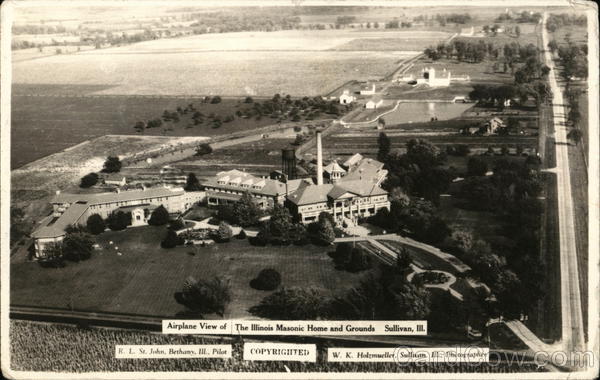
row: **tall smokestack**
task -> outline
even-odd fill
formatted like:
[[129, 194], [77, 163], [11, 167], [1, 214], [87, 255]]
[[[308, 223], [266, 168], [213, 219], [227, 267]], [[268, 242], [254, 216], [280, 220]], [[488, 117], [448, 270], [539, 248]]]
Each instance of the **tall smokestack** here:
[[317, 185], [323, 185], [323, 169], [322, 152], [321, 131], [317, 131], [316, 133], [317, 141]]

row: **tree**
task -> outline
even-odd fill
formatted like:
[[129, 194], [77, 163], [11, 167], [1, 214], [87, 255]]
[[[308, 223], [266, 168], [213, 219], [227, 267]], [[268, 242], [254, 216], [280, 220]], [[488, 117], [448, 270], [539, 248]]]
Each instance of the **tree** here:
[[488, 170], [488, 166], [486, 161], [480, 157], [474, 156], [469, 158], [467, 165], [467, 176], [484, 176]]
[[253, 103], [253, 98], [249, 96], [247, 96], [244, 101], [244, 103], [248, 104]]
[[260, 271], [257, 277], [250, 282], [250, 286], [255, 289], [260, 290], [264, 290], [271, 291], [276, 289], [281, 283], [281, 276], [279, 272], [272, 268], [268, 268]]
[[177, 302], [185, 306], [191, 313], [204, 314], [209, 314], [214, 313], [222, 317], [228, 304], [231, 302], [231, 292], [229, 282], [225, 281], [220, 277], [215, 277], [210, 281], [204, 280], [198, 281], [190, 276], [186, 281], [181, 292], [175, 293], [175, 298]]
[[148, 224], [151, 225], [155, 226], [159, 226], [167, 224], [169, 221], [169, 214], [167, 210], [164, 206], [161, 205], [155, 209], [152, 213], [150, 219], [148, 220]]
[[567, 138], [575, 143], [575, 145], [578, 145], [581, 140], [583, 136], [583, 135], [580, 129], [574, 128], [575, 129], [571, 129], [567, 135]]
[[548, 47], [552, 54], [554, 54], [558, 49], [558, 45], [556, 41], [555, 40], [552, 40], [548, 43]]
[[519, 26], [517, 25], [514, 30], [516, 37], [520, 37], [521, 31]]
[[345, 268], [347, 264], [350, 260], [352, 251], [352, 245], [347, 242], [342, 242], [337, 244], [335, 253], [333, 258], [337, 268]]
[[255, 225], [259, 222], [259, 219], [262, 215], [262, 211], [254, 199], [249, 192], [245, 192], [241, 197], [239, 201], [232, 205], [230, 222], [237, 224], [243, 227], [247, 227]]
[[14, 206], [10, 206], [10, 241], [11, 247], [19, 241], [20, 241], [22, 237], [28, 235], [31, 231], [32, 227], [30, 222], [29, 224], [25, 219], [25, 214], [22, 209], [18, 208]]
[[122, 211], [113, 211], [108, 217], [106, 221], [106, 225], [113, 231], [118, 231], [126, 229], [129, 224], [130, 226], [131, 220], [131, 216], [126, 213]]
[[77, 232], [79, 233], [67, 233], [64, 238], [62, 244], [62, 251], [64, 258], [68, 260], [77, 262], [82, 260], [86, 260], [90, 258], [93, 250], [93, 240], [89, 234], [85, 233]]
[[390, 202], [398, 202], [398, 203], [401, 207], [405, 207], [409, 205], [410, 203], [410, 197], [399, 187], [394, 187], [389, 194], [389, 198]]
[[335, 233], [333, 225], [331, 221], [327, 218], [322, 218], [320, 217], [318, 222], [314, 223], [313, 234], [313, 239], [316, 244], [323, 245], [330, 245], [335, 239]]
[[213, 149], [212, 148], [209, 144], [205, 143], [202, 144], [201, 144], [196, 148], [196, 152], [195, 154], [196, 156], [200, 156], [212, 153]]
[[258, 316], [271, 319], [292, 320], [315, 320], [322, 316], [324, 311], [324, 297], [318, 289], [314, 288], [305, 288], [294, 287], [290, 288], [284, 288], [266, 297], [257, 305], [250, 308], [250, 312]]
[[122, 164], [119, 158], [115, 156], [108, 156], [106, 160], [103, 167], [102, 172], [109, 173], [113, 173], [118, 172], [121, 170]]
[[165, 237], [163, 241], [161, 241], [161, 247], [167, 249], [173, 248], [184, 243], [184, 239], [178, 235], [174, 229], [167, 229], [167, 232]]
[[97, 184], [99, 177], [97, 173], [92, 172], [86, 175], [81, 178], [81, 181], [79, 186], [82, 188], [88, 188]]
[[219, 225], [216, 235], [218, 243], [219, 242], [228, 242], [231, 238], [233, 234], [232, 235], [232, 230], [230, 226], [226, 223], [222, 221]]
[[351, 251], [350, 259], [346, 266], [346, 270], [353, 272], [357, 272], [365, 270], [371, 268], [372, 264], [370, 256], [366, 255], [361, 248], [354, 247]]
[[99, 214], [92, 214], [87, 220], [86, 226], [88, 231], [93, 234], [97, 235], [105, 231], [106, 226], [105, 222]]
[[386, 162], [391, 150], [391, 141], [384, 132], [379, 133], [378, 142], [378, 146], [379, 148], [377, 156], [377, 160], [381, 162]]
[[221, 103], [221, 97], [219, 96], [216, 96], [212, 97], [212, 98], [210, 103], [212, 104], [216, 104]]
[[187, 178], [185, 187], [184, 188], [185, 191], [200, 191], [202, 188], [199, 181], [195, 175], [194, 173], [189, 173]]
[[410, 256], [406, 248], [402, 247], [398, 253], [396, 260], [396, 264], [395, 269], [399, 275], [404, 276], [411, 271], [412, 258]]
[[38, 260], [39, 264], [43, 267], [47, 267], [58, 268], [65, 266], [63, 252], [62, 248], [62, 244], [57, 242], [51, 242], [45, 245], [42, 256]]

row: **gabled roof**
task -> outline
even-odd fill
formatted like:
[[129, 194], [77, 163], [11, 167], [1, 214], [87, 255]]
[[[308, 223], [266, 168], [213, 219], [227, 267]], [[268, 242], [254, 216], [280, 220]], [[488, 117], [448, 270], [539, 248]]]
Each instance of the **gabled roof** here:
[[303, 183], [295, 192], [287, 197], [288, 200], [297, 205], [302, 205], [318, 203], [327, 202], [328, 198], [328, 194], [334, 186], [331, 184], [315, 185], [311, 185]]
[[45, 220], [42, 226], [34, 231], [31, 235], [34, 238], [52, 238], [65, 235], [65, 229], [70, 225], [76, 222], [83, 214], [88, 209], [89, 205], [82, 203], [75, 203], [66, 210], [62, 215], [55, 219], [51, 217]]
[[367, 181], [372, 180], [376, 180], [377, 183], [381, 177], [387, 175], [387, 170], [383, 169], [384, 164], [376, 160], [369, 158], [363, 158], [356, 166], [356, 164], [351, 168], [349, 170], [348, 174], [340, 179], [341, 182], [360, 180]]
[[356, 153], [344, 162], [343, 165], [348, 168], [359, 163], [364, 157], [359, 153]]
[[334, 159], [334, 161], [324, 167], [323, 170], [328, 173], [346, 173], [346, 169], [345, 171]]
[[[230, 190], [238, 190], [248, 191], [252, 193], [273, 196], [285, 195], [286, 191], [286, 184], [277, 180], [258, 177], [246, 172], [235, 170], [222, 172], [202, 183], [202, 185], [212, 187]], [[303, 180], [298, 178], [297, 180], [289, 180], [287, 184], [287, 191], [290, 193], [296, 190]], [[218, 183], [222, 181], [226, 179], [226, 183]], [[238, 186], [242, 184], [246, 185], [250, 187]], [[261, 187], [256, 188], [252, 186]]]
[[346, 193], [352, 193], [361, 196], [370, 196], [383, 195], [388, 193], [375, 183], [370, 181], [360, 180], [350, 181], [338, 182], [328, 195], [333, 199], [336, 199]]
[[184, 189], [172, 189], [164, 187], [155, 187], [144, 190], [133, 190], [117, 192], [96, 193], [84, 194], [71, 194], [61, 193], [54, 196], [50, 202], [51, 203], [74, 203], [80, 201], [84, 201], [91, 205], [98, 204], [119, 202], [160, 197], [176, 196], [184, 194]]

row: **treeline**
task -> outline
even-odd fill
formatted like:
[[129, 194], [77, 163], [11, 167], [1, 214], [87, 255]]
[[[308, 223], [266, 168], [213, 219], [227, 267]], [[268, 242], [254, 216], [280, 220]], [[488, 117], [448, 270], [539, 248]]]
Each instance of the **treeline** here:
[[276, 203], [269, 211], [270, 220], [262, 221], [262, 217], [268, 214], [258, 206], [249, 194], [245, 193], [236, 204], [219, 205], [216, 216], [217, 220], [226, 222], [244, 227], [258, 227], [260, 232], [254, 237], [248, 239], [250, 243], [257, 246], [276, 245], [304, 245], [310, 243], [321, 245], [329, 245], [335, 240], [335, 224], [330, 214], [322, 213], [316, 222], [306, 226], [293, 219], [288, 209]]
[[462, 62], [478, 63], [487, 58], [494, 59], [498, 59], [500, 55], [501, 50], [503, 54], [503, 59], [510, 68], [515, 62], [523, 62], [529, 58], [539, 55], [539, 50], [534, 44], [521, 45], [516, 42], [504, 44], [502, 50], [494, 44], [490, 42], [487, 43], [481, 39], [476, 42], [467, 41], [460, 39], [456, 39], [447, 44], [441, 43], [434, 47], [429, 47], [424, 50], [425, 55], [430, 59], [434, 60], [438, 60], [442, 58], [449, 59], [455, 59]]
[[588, 70], [587, 61], [588, 49], [587, 45], [577, 45], [568, 38], [566, 38], [567, 44], [559, 46], [555, 40], [553, 40], [548, 43], [548, 47], [553, 54], [558, 52], [558, 56], [562, 69], [559, 73], [569, 86], [575, 76], [584, 79], [588, 78]]
[[542, 186], [539, 170], [539, 160], [535, 157], [530, 157], [522, 164], [502, 158], [495, 161], [493, 176], [486, 176], [487, 168], [475, 162], [469, 162], [468, 177], [460, 188], [452, 194], [463, 202], [463, 207], [495, 213], [503, 222], [501, 234], [510, 238], [494, 240], [492, 245], [485, 241], [474, 237], [471, 232], [455, 231], [439, 216], [438, 204], [440, 194], [450, 190], [450, 182], [459, 174], [442, 167], [446, 160], [446, 153], [425, 140], [412, 140], [407, 143], [407, 153], [399, 155], [390, 154], [389, 139], [382, 133], [379, 143], [380, 147], [379, 158], [384, 160], [390, 173], [384, 187], [390, 192], [391, 210], [382, 209], [369, 221], [391, 232], [397, 232], [439, 247], [457, 255], [473, 268], [472, 275], [478, 277], [490, 286], [498, 301], [498, 312], [513, 315], [529, 310], [542, 293], [540, 287], [543, 270], [532, 265], [538, 257], [541, 204], [538, 199]]
[[546, 29], [551, 32], [554, 32], [564, 26], [587, 26], [587, 19], [585, 14], [581, 15], [570, 14], [566, 13], [560, 14], [550, 14], [546, 22]]
[[301, 21], [301, 17], [277, 13], [271, 13], [266, 17], [255, 10], [248, 10], [247, 12], [239, 13], [222, 12], [200, 13], [196, 13], [192, 14], [192, 18], [196, 20], [191, 26], [195, 34], [236, 32], [247, 31], [265, 31], [267, 32], [281, 30], [290, 30], [299, 28]]
[[521, 84], [499, 85], [474, 84], [473, 89], [469, 94], [469, 98], [484, 106], [496, 106], [501, 110], [504, 108], [507, 100], [513, 101], [517, 100], [521, 105], [525, 105], [530, 98], [533, 98], [537, 106], [550, 100], [552, 96], [551, 87], [543, 80], [537, 80]]
[[539, 258], [540, 224], [543, 206], [538, 198], [542, 190], [543, 181], [539, 169], [539, 158], [530, 157], [523, 163], [503, 158], [495, 160], [492, 176], [476, 175], [467, 178], [453, 195], [460, 199], [463, 207], [475, 210], [491, 212], [503, 223], [499, 234], [511, 239], [494, 239], [492, 244], [478, 245], [473, 253], [474, 240], [471, 234], [465, 234], [456, 240], [461, 242], [453, 248], [449, 247], [455, 254], [473, 267], [484, 281], [492, 287], [503, 310], [516, 315], [521, 312], [529, 310], [545, 295], [543, 288], [544, 264]]
[[435, 17], [436, 21], [438, 22], [440, 26], [444, 26], [449, 23], [458, 24], [465, 24], [471, 21], [472, 19], [469, 13], [458, 14], [452, 13], [454, 14], [437, 14]]
[[506, 22], [529, 23], [538, 23], [542, 18], [542, 14], [538, 12], [523, 11], [514, 15], [514, 16], [509, 13], [503, 13], [498, 16], [495, 20], [495, 22]]
[[68, 30], [64, 26], [60, 25], [52, 26], [54, 25], [33, 25], [27, 24], [29, 25], [12, 25], [12, 32], [14, 35], [27, 34], [51, 34], [64, 33]]

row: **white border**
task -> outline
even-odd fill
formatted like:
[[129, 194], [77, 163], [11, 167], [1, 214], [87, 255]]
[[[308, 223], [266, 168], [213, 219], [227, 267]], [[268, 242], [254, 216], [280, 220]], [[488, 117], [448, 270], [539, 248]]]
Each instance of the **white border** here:
[[[157, 372], [90, 372], [78, 374], [64, 373], [12, 371], [7, 367], [10, 360], [8, 333], [9, 279], [10, 256], [8, 227], [10, 204], [10, 133], [11, 57], [11, 27], [14, 8], [25, 7], [67, 7], [84, 4], [88, 6], [153, 6], [164, 5], [165, 1], [129, 0], [126, 5], [124, 1], [26, 0], [7, 0], [2, 3], [0, 10], [1, 43], [0, 48], [1, 59], [0, 74], [2, 81], [0, 88], [0, 156], [1, 182], [0, 233], [1, 263], [0, 300], [1, 309], [0, 320], [0, 330], [1, 362], [3, 375], [12, 378], [76, 379], [81, 378], [183, 379], [210, 378], [226, 379], [235, 378], [257, 379], [262, 378], [316, 379], [327, 378], [350, 379], [379, 378], [390, 379], [394, 378], [419, 379], [425, 378], [446, 379], [451, 378], [470, 379], [493, 378], [503, 379], [520, 378], [534, 379], [567, 378], [573, 379], [594, 378], [598, 373], [597, 359], [594, 367], [585, 372], [489, 374], [478, 373], [460, 374], [443, 373], [438, 374], [398, 373], [287, 373], [179, 372], [175, 373]], [[600, 175], [598, 157], [598, 127], [599, 119], [598, 90], [598, 13], [597, 4], [579, 0], [436, 0], [406, 0], [400, 1], [360, 0], [335, 0], [331, 1], [307, 0], [288, 1], [282, 0], [226, 0], [222, 1], [206, 0], [200, 1], [170, 0], [169, 6], [250, 6], [314, 6], [323, 5], [413, 7], [442, 6], [479, 7], [529, 7], [580, 6], [588, 8], [588, 12], [589, 122], [588, 216], [589, 221], [588, 332], [589, 348], [596, 353], [598, 360], [599, 282], [599, 206], [598, 180]]]

